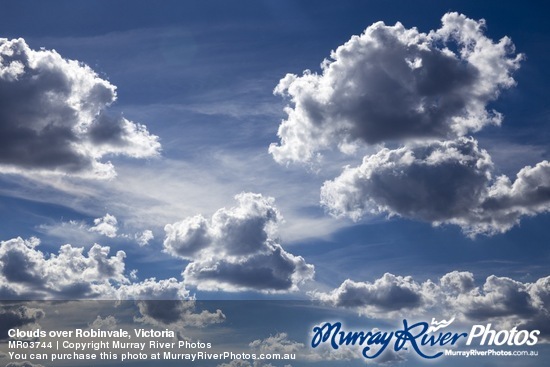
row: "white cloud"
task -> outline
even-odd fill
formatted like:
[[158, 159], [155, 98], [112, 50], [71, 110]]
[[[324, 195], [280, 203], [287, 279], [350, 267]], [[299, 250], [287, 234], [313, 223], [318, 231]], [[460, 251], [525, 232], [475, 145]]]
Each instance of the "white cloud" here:
[[446, 274], [440, 279], [441, 286], [443, 290], [447, 293], [451, 295], [465, 294], [469, 292], [475, 288], [474, 275], [469, 272], [465, 272], [453, 271]]
[[489, 124], [499, 124], [502, 118], [498, 112], [486, 110], [487, 104], [498, 97], [500, 91], [515, 85], [512, 74], [518, 67], [523, 55], [515, 55], [512, 41], [507, 36], [495, 43], [484, 35], [484, 20], [476, 21], [456, 13], [449, 13], [443, 16], [441, 28], [425, 34], [415, 28], [407, 29], [400, 23], [390, 27], [381, 22], [371, 25], [359, 36], [355, 36], [331, 53], [331, 58], [321, 63], [322, 73], [318, 74], [307, 71], [301, 76], [287, 74], [279, 83], [273, 92], [290, 98], [291, 105], [286, 108], [288, 116], [281, 124], [278, 132], [281, 142], [270, 146], [270, 152], [278, 163], [314, 161], [320, 151], [337, 147], [345, 153], [353, 149], [353, 145], [361, 142], [370, 144], [392, 140], [416, 138], [453, 138], [477, 131]]
[[141, 234], [137, 234], [135, 235], [137, 242], [140, 246], [144, 246], [148, 245], [150, 240], [154, 239], [154, 236], [152, 231], [150, 230], [144, 230]]
[[[507, 176], [499, 176], [488, 190], [488, 194], [479, 209], [475, 210], [473, 218], [468, 218], [468, 225], [473, 233], [482, 232], [503, 232], [518, 224], [521, 216], [532, 216], [550, 211], [550, 161], [541, 161], [533, 167], [527, 166], [521, 169], [512, 183]], [[458, 219], [458, 224], [462, 225], [462, 221]]]
[[138, 270], [136, 269], [134, 269], [130, 271], [130, 275], [129, 275], [131, 280], [135, 280], [134, 281], [138, 279]]
[[[60, 247], [57, 254], [45, 254], [39, 250], [40, 241], [35, 238], [24, 240], [20, 238], [0, 242], [0, 296], [5, 299], [102, 299], [148, 301], [158, 300], [169, 301], [178, 301], [193, 300], [184, 284], [174, 278], [158, 280], [150, 278], [140, 282], [131, 282], [125, 274], [125, 262], [126, 255], [124, 251], [117, 251], [114, 256], [110, 256], [110, 247], [94, 244], [85, 254], [85, 249], [67, 244]], [[200, 317], [193, 322], [200, 323]]]
[[116, 238], [118, 229], [117, 224], [117, 220], [115, 216], [106, 213], [105, 217], [94, 219], [94, 226], [88, 229], [90, 230], [88, 231], [97, 232], [101, 234], [110, 238]]
[[[243, 191], [259, 192], [277, 198], [277, 206], [285, 215], [286, 221], [280, 225], [279, 231], [284, 243], [289, 244], [305, 238], [325, 238], [335, 231], [352, 224], [324, 215], [318, 206], [319, 198], [318, 189], [325, 179], [320, 177], [313, 178], [299, 168], [287, 169], [275, 163], [264, 149], [259, 147], [251, 150], [229, 150], [200, 157], [198, 161], [165, 159], [159, 160], [153, 165], [141, 165], [136, 161], [124, 160], [117, 164], [117, 179], [110, 181], [100, 180], [88, 181], [85, 186], [80, 179], [52, 175], [39, 178], [8, 176], [3, 177], [11, 184], [0, 187], [1, 194], [40, 202], [66, 206], [92, 218], [103, 216], [106, 211], [117, 218], [121, 232], [132, 235], [142, 232], [146, 229], [152, 230], [156, 238], [165, 225], [199, 213], [209, 216], [222, 206], [231, 206], [234, 194]], [[75, 227], [74, 236], [63, 236], [67, 228], [59, 228], [55, 230], [57, 238], [66, 243], [91, 243], [102, 240], [91, 232], [85, 233], [84, 241], [80, 240]], [[181, 181], [181, 172], [186, 172], [187, 180]], [[254, 172], [254, 179], [248, 179], [250, 172]], [[333, 173], [325, 178], [332, 177], [337, 173]], [[48, 222], [48, 227], [56, 225]], [[334, 172], [338, 172], [340, 163]]]
[[110, 248], [94, 244], [84, 255], [84, 248], [78, 248], [68, 244], [61, 246], [57, 255], [52, 253], [49, 257], [37, 249], [40, 243], [38, 239], [24, 240], [20, 238], [17, 238], [2, 242], [0, 248], [0, 284], [8, 290], [12, 298], [17, 297], [21, 299], [35, 298], [44, 299], [64, 299], [113, 297], [113, 289], [112, 284], [121, 284], [129, 282], [124, 274], [124, 259], [126, 255], [123, 251], [118, 251], [115, 256], [109, 257]]
[[415, 28], [407, 29], [400, 23], [390, 27], [379, 21], [333, 51], [330, 60], [323, 61], [320, 75], [306, 70], [303, 76], [288, 74], [279, 83], [274, 92], [290, 98], [290, 105], [285, 109], [288, 115], [279, 128], [280, 143], [271, 145], [269, 151], [278, 163], [300, 162], [311, 164], [318, 160], [322, 152], [337, 147], [346, 154], [366, 146], [376, 147], [376, 143], [401, 143], [399, 148], [379, 148], [378, 152], [365, 157], [359, 167], [346, 166], [340, 176], [325, 182], [321, 190], [321, 204], [336, 216], [345, 216], [358, 220], [366, 215], [388, 214], [429, 222], [435, 225], [452, 224], [460, 226], [467, 235], [474, 237], [479, 234], [492, 235], [505, 232], [518, 224], [523, 216], [531, 216], [550, 211], [550, 166], [546, 160], [533, 167], [527, 166], [520, 170], [516, 181], [512, 183], [506, 176], [494, 177], [494, 166], [488, 153], [478, 147], [477, 141], [465, 135], [480, 130], [488, 124], [500, 124], [502, 117], [500, 113], [488, 110], [487, 105], [498, 97], [501, 91], [516, 85], [512, 75], [519, 67], [523, 55], [516, 54], [511, 40], [506, 36], [495, 42], [484, 35], [485, 22], [472, 20], [455, 12], [443, 15], [441, 28], [423, 34]]
[[[0, 295], [2, 299], [38, 299], [47, 300], [92, 299], [131, 300], [136, 301], [140, 314], [134, 321], [165, 328], [169, 328], [181, 332], [186, 326], [201, 327], [225, 321], [225, 316], [221, 310], [210, 311], [197, 309], [194, 297], [190, 295], [183, 282], [174, 278], [158, 280], [154, 278], [132, 283], [125, 277], [125, 253], [119, 250], [115, 256], [109, 256], [109, 248], [94, 244], [85, 255], [83, 248], [76, 248], [70, 245], [61, 246], [58, 254], [46, 255], [36, 248], [41, 245], [37, 239], [25, 240], [17, 238], [0, 243]], [[0, 319], [3, 325], [15, 327], [34, 323], [43, 318], [44, 313], [40, 310], [16, 305], [0, 312]], [[89, 327], [116, 328], [116, 319], [110, 316], [105, 318], [97, 317]]]
[[397, 276], [387, 273], [372, 283], [366, 282], [356, 282], [349, 279], [345, 280], [339, 287], [328, 293], [316, 292], [310, 292], [310, 296], [332, 306], [357, 309], [359, 313], [372, 317], [387, 317], [391, 315], [400, 315], [404, 312], [413, 313], [417, 313], [423, 310], [432, 302], [432, 298], [429, 294], [429, 289], [424, 289], [424, 287], [431, 287], [430, 282], [424, 285], [416, 282], [410, 277], [405, 277]]
[[114, 316], [110, 315], [103, 318], [102, 317], [98, 315], [95, 320], [91, 323], [89, 324], [89, 328], [92, 329], [112, 330], [116, 330], [118, 328], [118, 324], [117, 320]]
[[189, 291], [185, 289], [184, 285], [175, 278], [164, 279], [158, 281], [154, 278], [150, 278], [141, 282], [122, 285], [118, 291], [119, 299], [129, 300], [183, 300], [192, 299], [189, 294]]
[[304, 349], [304, 344], [293, 341], [288, 339], [288, 335], [285, 333], [279, 333], [269, 336], [268, 338], [255, 340], [248, 345], [253, 349], [261, 353], [297, 354]]
[[529, 285], [506, 277], [498, 277], [491, 274], [486, 280], [481, 288], [475, 288], [468, 292], [458, 294], [456, 297], [450, 296], [449, 298], [456, 302], [456, 308], [461, 309], [463, 313], [468, 319], [479, 320], [484, 320], [504, 317], [511, 318], [516, 317], [518, 318], [529, 317], [537, 312], [533, 300], [528, 291]]
[[265, 292], [281, 292], [297, 290], [299, 284], [313, 278], [314, 270], [313, 266], [306, 263], [302, 257], [293, 255], [285, 251], [277, 241], [277, 231], [282, 218], [274, 203], [274, 199], [257, 194], [243, 193], [235, 197], [240, 205], [229, 209], [223, 208], [216, 211], [210, 220], [198, 215], [173, 224], [165, 225], [166, 237], [164, 243], [165, 251], [175, 256], [191, 261], [186, 267], [183, 274], [186, 283], [203, 290], [223, 290], [230, 291], [253, 290]]
[[478, 148], [477, 143], [473, 138], [461, 138], [452, 141], [411, 144], [394, 150], [382, 149], [376, 154], [364, 158], [363, 163], [355, 168], [346, 167], [341, 175], [333, 180], [325, 182], [321, 190], [321, 203], [335, 216], [348, 216], [356, 220], [367, 214], [378, 214], [383, 213], [431, 222], [436, 225], [447, 223], [459, 225], [468, 235], [503, 233], [519, 223], [521, 216], [532, 216], [550, 210], [550, 162], [544, 161], [533, 167], [525, 167], [518, 174], [514, 184], [504, 175], [492, 179], [493, 165], [487, 152]]
[[123, 155], [136, 158], [153, 157], [159, 155], [160, 147], [158, 137], [149, 133], [144, 125], [134, 123], [121, 116], [115, 117], [108, 116], [104, 110], [116, 100], [116, 88], [107, 81], [102, 79], [89, 67], [77, 61], [64, 59], [54, 50], [32, 50], [23, 39], [8, 40], [1, 38], [0, 43], [0, 113], [2, 143], [0, 150], [0, 173], [53, 173], [96, 178], [112, 178], [116, 173], [112, 164], [103, 160], [106, 155]]
[[473, 207], [477, 206], [490, 178], [491, 160], [486, 152], [478, 149], [476, 140], [461, 138], [456, 141], [408, 146], [394, 150], [383, 149], [376, 154], [364, 158], [362, 165], [356, 168], [347, 167], [340, 176], [333, 180], [325, 182], [321, 190], [321, 202], [336, 215], [347, 215], [356, 220], [366, 213], [378, 214], [382, 213], [397, 214], [407, 217], [417, 218], [429, 221], [441, 221], [463, 215]]
[[425, 315], [429, 317], [439, 315], [448, 317], [454, 315], [460, 320], [477, 322], [481, 320], [505, 326], [540, 329], [544, 335], [549, 329], [544, 325], [550, 325], [550, 277], [541, 278], [533, 283], [524, 283], [507, 277], [489, 276], [481, 286], [476, 286], [473, 273], [454, 271], [441, 277], [438, 282], [426, 281], [418, 282], [409, 277], [404, 277], [387, 274], [373, 282], [356, 282], [348, 279], [331, 292], [309, 292], [311, 297], [333, 307], [349, 308], [369, 317], [392, 318], [396, 316]]

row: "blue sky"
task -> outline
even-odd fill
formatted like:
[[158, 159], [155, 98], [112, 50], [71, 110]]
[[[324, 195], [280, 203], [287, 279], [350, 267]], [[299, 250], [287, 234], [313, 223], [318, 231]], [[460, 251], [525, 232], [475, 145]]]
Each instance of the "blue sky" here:
[[[529, 326], [542, 322], [548, 331], [549, 222], [550, 218], [549, 113], [545, 87], [550, 82], [547, 7], [516, 2], [432, 1], [364, 1], [326, 2], [288, 1], [200, 2], [100, 1], [2, 2], [0, 100], [3, 148], [0, 152], [1, 293], [3, 299], [172, 298], [290, 300], [315, 300], [335, 311], [371, 317], [383, 323], [401, 317], [445, 317], [457, 313], [465, 324], [474, 320]], [[448, 285], [462, 284], [458, 296]], [[428, 291], [430, 281], [438, 290]]]

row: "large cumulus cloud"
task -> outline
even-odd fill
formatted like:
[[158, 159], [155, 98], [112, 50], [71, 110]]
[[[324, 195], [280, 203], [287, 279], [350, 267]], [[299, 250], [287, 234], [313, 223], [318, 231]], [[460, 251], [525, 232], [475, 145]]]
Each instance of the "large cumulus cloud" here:
[[361, 166], [354, 168], [347, 167], [341, 175], [332, 181], [326, 181], [321, 191], [321, 202], [336, 214], [344, 213], [357, 220], [364, 212], [377, 213], [381, 212], [398, 213], [404, 216], [415, 217], [431, 221], [442, 220], [464, 215], [471, 207], [476, 206], [490, 179], [491, 160], [487, 152], [478, 149], [475, 140], [462, 138], [456, 141], [444, 142], [434, 142], [428, 145], [409, 146], [393, 150], [385, 149], [371, 156], [365, 157]]
[[492, 234], [506, 231], [519, 222], [521, 216], [538, 214], [550, 210], [550, 164], [546, 160], [533, 167], [526, 167], [521, 170], [512, 184], [506, 176], [499, 176], [493, 179], [493, 165], [487, 152], [478, 148], [477, 142], [471, 138], [460, 138], [453, 141], [435, 142], [411, 145], [396, 149], [383, 149], [376, 154], [365, 157], [362, 164], [357, 167], [346, 167], [339, 177], [325, 182], [321, 190], [321, 203], [332, 213], [338, 216], [349, 216], [356, 221], [367, 213], [376, 214], [384, 213], [428, 221], [435, 224], [450, 223], [459, 225], [468, 235]]
[[8, 40], [1, 38], [0, 43], [0, 172], [22, 173], [41, 172], [68, 174], [85, 177], [108, 178], [115, 176], [114, 166], [102, 159], [107, 156], [122, 155], [138, 158], [157, 156], [161, 147], [157, 136], [150, 134], [144, 125], [134, 123], [121, 116], [115, 117], [107, 115], [106, 108], [116, 100], [116, 87], [102, 79], [89, 67], [76, 61], [65, 59], [54, 50], [32, 50], [23, 39]]
[[183, 273], [185, 282], [202, 290], [221, 290], [232, 291], [253, 290], [265, 292], [280, 292], [296, 290], [299, 284], [312, 278], [314, 273], [313, 266], [306, 263], [302, 257], [293, 255], [284, 250], [277, 241], [276, 234], [278, 225], [283, 218], [275, 206], [273, 198], [251, 193], [243, 193], [236, 196], [239, 206], [219, 209], [209, 220], [201, 216], [190, 217], [176, 223], [166, 225], [165, 251], [175, 256], [191, 261], [186, 267]]
[[378, 152], [365, 157], [361, 165], [354, 167], [346, 166], [340, 176], [325, 182], [321, 190], [321, 203], [332, 215], [349, 217], [356, 221], [368, 214], [395, 215], [437, 224], [458, 224], [466, 234], [473, 237], [479, 234], [492, 235], [505, 232], [520, 222], [522, 216], [531, 216], [550, 211], [550, 164], [546, 161], [520, 169], [514, 182], [506, 176], [498, 176], [488, 153], [479, 147], [475, 138], [467, 136], [490, 124], [501, 124], [501, 114], [488, 108], [488, 104], [499, 96], [501, 91], [514, 85], [513, 72], [518, 69], [523, 55], [516, 54], [511, 40], [506, 36], [496, 42], [484, 35], [485, 22], [472, 20], [455, 12], [443, 15], [441, 28], [423, 34], [415, 28], [407, 29], [398, 22], [394, 27], [377, 22], [332, 52], [331, 59], [323, 62], [321, 75], [307, 71], [301, 76], [289, 74], [280, 81], [274, 92], [291, 98], [286, 110], [288, 116], [279, 127], [280, 144], [271, 144], [269, 151], [278, 163], [299, 162], [313, 163], [324, 150], [337, 147], [345, 154], [360, 146], [390, 143], [393, 148], [380, 148]]
[[442, 28], [426, 33], [419, 32], [416, 28], [407, 29], [400, 23], [390, 27], [381, 22], [371, 25], [359, 36], [355, 36], [331, 53], [331, 59], [322, 62], [322, 74], [307, 71], [301, 76], [287, 74], [275, 89], [275, 93], [289, 97], [292, 104], [285, 109], [289, 117], [281, 123], [278, 134], [282, 142], [270, 145], [270, 152], [277, 162], [308, 162], [315, 158], [317, 152], [337, 146], [346, 152], [355, 142], [377, 143], [390, 140], [414, 138], [444, 138], [462, 136], [469, 132], [476, 131], [489, 124], [500, 124], [500, 113], [487, 109], [487, 104], [498, 96], [500, 91], [513, 85], [512, 72], [518, 68], [522, 55], [516, 55], [510, 39], [506, 37], [495, 43], [484, 35], [484, 20], [476, 21], [453, 12], [442, 16]]

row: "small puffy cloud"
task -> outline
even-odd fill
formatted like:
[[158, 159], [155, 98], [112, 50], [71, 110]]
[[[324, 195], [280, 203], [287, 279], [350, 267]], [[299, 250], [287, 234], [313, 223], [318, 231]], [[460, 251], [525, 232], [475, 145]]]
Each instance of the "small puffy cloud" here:
[[106, 108], [116, 100], [116, 88], [107, 81], [102, 79], [89, 67], [77, 61], [65, 59], [54, 50], [32, 50], [23, 39], [8, 40], [1, 38], [0, 44], [0, 134], [2, 141], [0, 145], [0, 173], [53, 173], [96, 178], [113, 178], [116, 173], [112, 164], [103, 160], [105, 156], [122, 155], [137, 158], [153, 157], [159, 155], [160, 147], [157, 136], [150, 134], [144, 125], [134, 123], [121, 116], [113, 117], [106, 114]]
[[117, 225], [117, 221], [116, 217], [108, 213], [103, 217], [94, 219], [94, 226], [90, 227], [89, 231], [96, 232], [101, 234], [110, 238], [116, 238], [118, 229]]
[[299, 284], [313, 278], [314, 268], [301, 257], [286, 252], [278, 242], [276, 237], [277, 229], [282, 217], [274, 205], [274, 199], [251, 193], [242, 193], [235, 197], [238, 202], [236, 207], [219, 209], [209, 220], [201, 216], [191, 217], [165, 227], [166, 237], [164, 243], [165, 251], [175, 256], [191, 261], [186, 267], [183, 274], [186, 283], [203, 290], [218, 290], [233, 291], [254, 290], [264, 292], [283, 292], [296, 290]]
[[92, 329], [112, 330], [116, 330], [118, 328], [118, 324], [116, 319], [115, 317], [111, 315], [104, 318], [98, 315], [95, 320], [91, 323], [89, 324], [89, 328]]
[[129, 275], [131, 280], [137, 280], [138, 278], [138, 270], [136, 269], [132, 269], [134, 270], [131, 270]]
[[119, 289], [119, 299], [142, 300], [183, 300], [192, 299], [189, 294], [189, 291], [185, 289], [184, 285], [175, 278], [157, 280], [154, 278], [150, 278], [141, 282], [122, 285]]
[[469, 218], [456, 220], [457, 224], [469, 226], [471, 233], [503, 233], [519, 223], [522, 216], [532, 216], [550, 211], [550, 161], [541, 161], [533, 167], [527, 166], [521, 169], [512, 183], [507, 176], [499, 176], [489, 188], [488, 193], [478, 209], [475, 209]]
[[400, 23], [388, 27], [382, 21], [371, 25], [359, 36], [355, 36], [332, 52], [330, 57], [321, 64], [321, 75], [306, 70], [302, 76], [287, 74], [279, 83], [273, 92], [289, 98], [292, 105], [286, 107], [287, 118], [281, 124], [278, 131], [280, 143], [271, 145], [269, 150], [276, 162], [311, 162], [320, 151], [337, 147], [345, 153], [356, 143], [376, 143], [414, 138], [454, 138], [479, 130], [489, 124], [499, 124], [502, 118], [498, 112], [487, 110], [487, 104], [498, 97], [501, 91], [516, 84], [511, 74], [518, 68], [522, 55], [514, 54], [514, 46], [507, 36], [495, 42], [484, 35], [485, 22], [472, 20], [455, 12], [443, 15], [441, 28], [427, 33], [420, 32], [415, 28], [407, 29]]
[[449, 317], [454, 315], [462, 321], [477, 322], [481, 320], [509, 327], [517, 326], [521, 329], [528, 328], [541, 330], [544, 338], [549, 338], [550, 329], [545, 326], [550, 324], [550, 277], [541, 278], [533, 283], [524, 283], [507, 277], [489, 276], [480, 286], [476, 285], [473, 273], [454, 271], [444, 275], [436, 283], [429, 280], [418, 282], [409, 277], [404, 277], [387, 274], [373, 282], [358, 282], [347, 280], [331, 292], [309, 292], [312, 298], [330, 306], [354, 309], [360, 314], [370, 317], [393, 318], [397, 315], [425, 315], [431, 317], [438, 315]]
[[442, 289], [447, 293], [452, 295], [465, 294], [474, 289], [475, 287], [474, 275], [469, 272], [465, 272], [453, 271], [448, 273], [441, 277], [440, 282]]
[[321, 190], [321, 203], [335, 216], [347, 216], [356, 220], [367, 214], [388, 214], [430, 222], [436, 225], [447, 223], [459, 225], [468, 235], [503, 233], [516, 225], [522, 216], [530, 216], [550, 210], [550, 162], [544, 161], [533, 167], [525, 167], [518, 174], [516, 181], [512, 183], [505, 175], [492, 179], [493, 165], [487, 152], [478, 148], [477, 142], [472, 138], [461, 138], [452, 141], [434, 142], [419, 144], [409, 144], [401, 148], [391, 150], [386, 148], [373, 155], [365, 157], [359, 167], [346, 167], [339, 177], [325, 182]]
[[405, 311], [414, 312], [424, 308], [429, 302], [431, 298], [428, 294], [424, 295], [425, 290], [422, 285], [414, 281], [410, 276], [406, 277], [396, 276], [387, 272], [383, 277], [376, 280], [372, 283], [366, 282], [356, 282], [349, 279], [345, 280], [339, 287], [328, 293], [316, 292], [310, 292], [310, 296], [332, 306], [357, 309], [359, 313], [372, 317], [394, 314], [400, 314]]
[[304, 344], [293, 341], [288, 339], [288, 335], [285, 333], [279, 333], [269, 336], [268, 338], [255, 340], [249, 344], [250, 348], [254, 349], [261, 353], [274, 353], [285, 354], [298, 353], [304, 349]]
[[528, 285], [527, 289], [532, 300], [533, 300], [532, 305], [534, 309], [538, 310], [526, 323], [525, 327], [528, 329], [539, 329], [542, 335], [546, 336], [546, 339], [550, 340], [550, 276], [544, 278], [538, 279], [535, 283]]
[[463, 313], [468, 319], [475, 320], [484, 320], [501, 317], [529, 317], [537, 313], [537, 309], [533, 303], [533, 299], [528, 291], [528, 285], [506, 277], [498, 277], [491, 274], [486, 280], [482, 288], [476, 288], [468, 292], [459, 294], [455, 299], [456, 307], [461, 309]]
[[152, 239], [154, 239], [154, 236], [152, 231], [150, 230], [145, 230], [140, 234], [136, 234], [135, 237], [139, 246], [147, 246]]
[[164, 241], [164, 247], [166, 251], [172, 255], [189, 260], [193, 260], [199, 253], [210, 245], [211, 237], [209, 231], [209, 222], [201, 215], [197, 215], [172, 224], [167, 224], [165, 227], [166, 237]]

